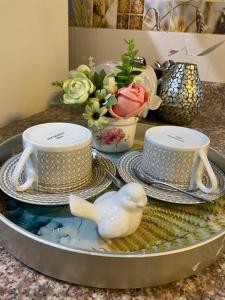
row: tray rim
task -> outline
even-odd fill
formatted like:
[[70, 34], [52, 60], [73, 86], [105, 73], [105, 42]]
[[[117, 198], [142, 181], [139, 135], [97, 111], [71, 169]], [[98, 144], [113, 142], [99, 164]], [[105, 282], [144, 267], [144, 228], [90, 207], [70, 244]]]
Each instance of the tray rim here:
[[[173, 250], [163, 250], [159, 252], [151, 253], [143, 253], [142, 251], [130, 252], [105, 252], [89, 250], [81, 248], [75, 247], [77, 248], [67, 247], [57, 243], [51, 242], [39, 237], [36, 235], [22, 228], [15, 224], [7, 218], [2, 214], [0, 212], [0, 220], [12, 229], [27, 237], [44, 244], [55, 248], [71, 252], [95, 256], [106, 257], [129, 258], [140, 258], [155, 257], [173, 254], [179, 253], [191, 250], [205, 245], [215, 240], [220, 238], [224, 235], [225, 237], [225, 229], [220, 232], [213, 235], [209, 238], [203, 241], [194, 244], [189, 246], [184, 246], [180, 248]], [[6, 140], [0, 144], [0, 148], [11, 142], [11, 143], [15, 143], [15, 141], [21, 139], [23, 133], [20, 133]], [[225, 156], [218, 151], [210, 147], [210, 153], [215, 153], [223, 158], [225, 164]], [[140, 123], [140, 128], [146, 129], [152, 127], [144, 123]]]

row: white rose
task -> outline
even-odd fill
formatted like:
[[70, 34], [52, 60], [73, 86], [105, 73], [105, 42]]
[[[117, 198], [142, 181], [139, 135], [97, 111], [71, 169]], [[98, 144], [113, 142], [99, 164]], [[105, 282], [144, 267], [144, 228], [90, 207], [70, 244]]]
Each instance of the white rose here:
[[82, 65], [78, 66], [76, 70], [87, 75], [90, 75], [91, 71], [92, 70], [88, 67], [90, 66], [85, 65]]
[[63, 87], [64, 93], [63, 97], [65, 105], [66, 104], [81, 104], [86, 102], [89, 97], [89, 95], [93, 92], [95, 88], [91, 81], [87, 78], [86, 79], [82, 78], [72, 78], [74, 79], [69, 79], [64, 82]]
[[111, 94], [115, 94], [117, 90], [117, 87], [115, 79], [113, 76], [105, 76], [105, 78], [103, 80], [103, 89], [107, 90], [107, 92]]

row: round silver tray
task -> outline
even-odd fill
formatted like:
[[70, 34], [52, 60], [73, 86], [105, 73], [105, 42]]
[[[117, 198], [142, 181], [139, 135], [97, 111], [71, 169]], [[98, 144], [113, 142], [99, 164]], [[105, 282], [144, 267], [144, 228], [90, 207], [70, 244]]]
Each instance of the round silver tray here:
[[[0, 240], [3, 246], [14, 256], [19, 260], [28, 266], [46, 275], [69, 282], [87, 286], [106, 288], [118, 288], [122, 289], [131, 288], [136, 288], [159, 285], [182, 279], [192, 275], [208, 266], [216, 260], [223, 252], [225, 248], [225, 223], [224, 219], [218, 220], [218, 226], [214, 224], [214, 231], [212, 231], [197, 241], [171, 249], [167, 249], [163, 247], [154, 251], [143, 251], [119, 252], [94, 250], [89, 247], [84, 247], [82, 243], [76, 247], [64, 246], [61, 244], [47, 240], [39, 236], [30, 230], [25, 230], [21, 224], [16, 224], [12, 218], [7, 217], [7, 215], [0, 214]], [[0, 163], [2, 163], [14, 154], [15, 148], [21, 145], [21, 134], [8, 140], [0, 145]], [[211, 148], [208, 157], [225, 172], [225, 158], [220, 154]], [[149, 127], [143, 124], [138, 124], [136, 137], [137, 145], [143, 140], [145, 130]], [[114, 155], [113, 160], [117, 161], [118, 155]], [[197, 219], [201, 221], [201, 212]], [[31, 204], [28, 209], [34, 209]], [[7, 198], [7, 201], [17, 201], [11, 200]], [[191, 216], [193, 212], [189, 212]]]

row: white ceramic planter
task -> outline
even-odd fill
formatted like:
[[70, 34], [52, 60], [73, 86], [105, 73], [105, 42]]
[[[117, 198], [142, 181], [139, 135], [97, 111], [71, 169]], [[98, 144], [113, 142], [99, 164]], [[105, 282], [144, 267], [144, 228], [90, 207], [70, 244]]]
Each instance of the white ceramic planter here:
[[132, 117], [130, 118], [121, 120], [114, 118], [109, 118], [109, 124], [102, 129], [97, 131], [93, 130], [93, 146], [98, 150], [105, 152], [121, 152], [129, 150], [133, 145], [136, 129], [138, 118], [136, 117]]

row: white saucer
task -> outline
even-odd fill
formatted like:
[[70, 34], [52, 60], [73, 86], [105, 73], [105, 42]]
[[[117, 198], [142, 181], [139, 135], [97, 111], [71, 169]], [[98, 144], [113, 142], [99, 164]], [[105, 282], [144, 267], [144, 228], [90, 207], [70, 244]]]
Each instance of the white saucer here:
[[20, 192], [16, 191], [12, 185], [11, 180], [13, 171], [18, 161], [21, 154], [20, 154], [11, 158], [5, 162], [0, 171], [0, 188], [4, 193], [13, 198], [27, 203], [39, 205], [63, 205], [68, 204], [68, 197], [71, 193], [75, 194], [80, 197], [87, 199], [97, 195], [102, 192], [109, 187], [112, 181], [109, 179], [104, 171], [105, 169], [109, 170], [112, 174], [116, 175], [116, 169], [112, 162], [105, 158], [97, 156], [93, 163], [93, 175], [91, 180], [80, 188], [70, 192], [64, 193], [48, 193], [36, 191], [31, 189], [24, 192]]
[[[118, 169], [119, 173], [122, 178], [126, 183], [131, 182], [137, 182], [142, 184], [146, 192], [147, 196], [160, 200], [173, 203], [184, 204], [193, 204], [206, 203], [206, 202], [181, 193], [169, 189], [159, 188], [154, 185], [149, 185], [144, 183], [139, 179], [135, 176], [134, 169], [141, 171], [141, 167], [142, 151], [130, 151], [123, 155], [120, 160]], [[212, 201], [220, 197], [225, 194], [225, 175], [216, 165], [211, 162], [211, 164], [216, 175], [218, 182], [218, 188], [214, 193], [210, 194], [206, 194], [200, 191], [201, 190], [193, 191], [192, 193], [205, 198]], [[206, 185], [209, 183], [209, 178], [205, 175], [204, 181]]]

